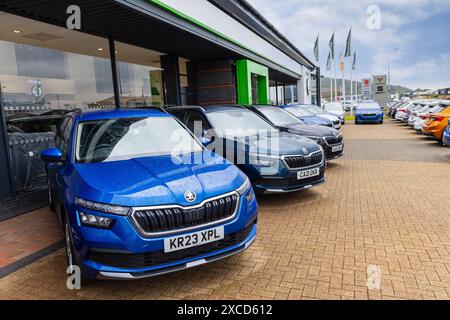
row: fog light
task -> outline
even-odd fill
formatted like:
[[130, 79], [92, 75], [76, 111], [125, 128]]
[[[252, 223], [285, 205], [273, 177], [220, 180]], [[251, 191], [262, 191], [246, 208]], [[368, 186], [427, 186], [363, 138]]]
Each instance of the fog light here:
[[247, 193], [246, 198], [248, 206], [254, 199], [255, 197], [255, 195], [252, 189]]
[[115, 220], [110, 218], [101, 217], [89, 214], [86, 214], [82, 212], [78, 212], [81, 224], [84, 226], [97, 228], [102, 229], [111, 229], [114, 224]]

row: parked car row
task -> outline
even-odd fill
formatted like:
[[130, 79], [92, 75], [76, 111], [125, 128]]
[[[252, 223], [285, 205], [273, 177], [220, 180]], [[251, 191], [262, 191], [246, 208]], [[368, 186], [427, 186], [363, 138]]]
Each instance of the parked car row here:
[[389, 116], [398, 121], [399, 121], [412, 128], [418, 133], [433, 137], [436, 140], [446, 146], [450, 146], [450, 129], [449, 125], [450, 111], [450, 101], [444, 100], [423, 100], [419, 101], [397, 102], [392, 104], [389, 108]]
[[[49, 184], [49, 196], [51, 207], [56, 212], [65, 233], [67, 262], [69, 266], [79, 266], [84, 277], [101, 279], [137, 279], [181, 270], [231, 256], [247, 249], [256, 240], [258, 209], [256, 194], [276, 194], [304, 190], [325, 182], [327, 162], [343, 155], [344, 149], [343, 135], [325, 115], [304, 115], [303, 110], [313, 109], [313, 106], [222, 106], [191, 106], [162, 109], [73, 112], [67, 114], [62, 121], [55, 140], [56, 147], [42, 152], [40, 157], [46, 162]], [[319, 125], [310, 118], [327, 120]]]

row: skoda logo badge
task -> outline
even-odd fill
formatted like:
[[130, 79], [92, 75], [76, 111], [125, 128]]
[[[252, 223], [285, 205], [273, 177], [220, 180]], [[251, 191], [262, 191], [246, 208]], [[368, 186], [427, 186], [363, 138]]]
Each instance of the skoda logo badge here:
[[308, 149], [304, 148], [302, 148], [302, 151], [304, 155], [308, 155], [309, 153]]
[[195, 201], [196, 199], [196, 193], [192, 191], [186, 191], [184, 195], [184, 196], [186, 200], [187, 201], [191, 203]]

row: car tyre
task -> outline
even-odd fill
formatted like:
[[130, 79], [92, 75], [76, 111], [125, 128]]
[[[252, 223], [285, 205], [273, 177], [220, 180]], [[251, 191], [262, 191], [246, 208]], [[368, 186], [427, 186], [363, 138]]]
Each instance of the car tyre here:
[[67, 266], [69, 267], [77, 265], [75, 253], [70, 228], [70, 224], [68, 216], [66, 214], [63, 225], [64, 225], [64, 234], [65, 244], [66, 254]]
[[47, 179], [48, 187], [48, 194], [49, 206], [52, 212], [56, 212], [54, 203], [53, 196], [50, 183], [50, 179]]
[[[75, 266], [81, 266], [78, 262], [76, 257], [74, 248], [72, 235], [70, 229], [70, 224], [69, 219], [67, 213], [63, 207], [63, 209], [65, 214], [63, 222], [64, 232], [65, 245], [66, 257], [67, 267], [70, 274], [74, 271], [68, 267]], [[96, 280], [92, 278], [89, 278], [81, 272], [81, 283], [82, 287], [96, 282]]]

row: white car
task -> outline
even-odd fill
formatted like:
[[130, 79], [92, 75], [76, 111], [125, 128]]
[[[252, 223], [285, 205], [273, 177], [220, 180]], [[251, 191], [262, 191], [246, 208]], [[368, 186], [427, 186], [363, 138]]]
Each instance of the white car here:
[[416, 111], [412, 111], [408, 120], [408, 124], [410, 127], [414, 127], [415, 121], [416, 123], [417, 118], [423, 115], [428, 115], [428, 112], [433, 108], [439, 105], [439, 102], [435, 101], [431, 102], [427, 102], [421, 103], [422, 108]]
[[339, 130], [341, 129], [341, 123], [340, 119], [336, 116], [330, 113], [325, 112], [323, 109], [317, 106], [313, 105], [305, 105], [304, 107], [309, 111], [313, 113], [317, 116], [319, 117], [328, 119], [328, 120], [332, 121], [334, 129]]
[[341, 103], [328, 103], [324, 105], [324, 110], [329, 113], [336, 115], [340, 120], [343, 125], [345, 124], [345, 113], [344, 108]]
[[408, 103], [400, 108], [397, 112], [395, 118], [395, 120], [402, 121], [404, 121], [403, 120], [407, 114], [407, 113], [411, 108], [415, 106], [413, 103]]

